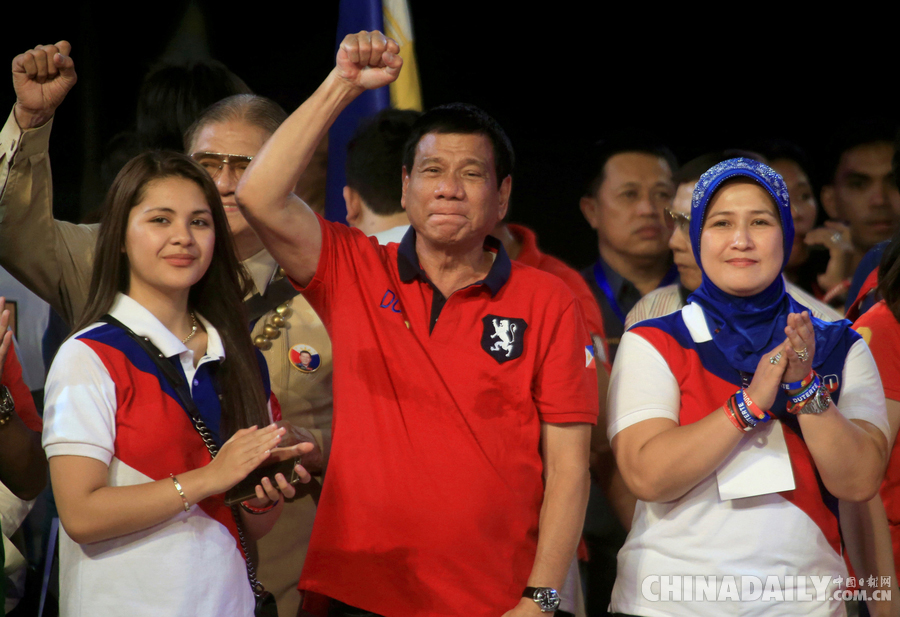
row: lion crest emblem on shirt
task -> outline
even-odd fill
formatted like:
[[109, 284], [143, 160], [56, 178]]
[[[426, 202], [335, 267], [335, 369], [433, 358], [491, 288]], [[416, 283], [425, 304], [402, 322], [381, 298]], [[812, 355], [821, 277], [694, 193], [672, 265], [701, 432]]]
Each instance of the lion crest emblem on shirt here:
[[524, 333], [528, 326], [523, 319], [492, 315], [488, 315], [483, 318], [483, 331], [481, 343], [483, 349], [499, 363], [515, 359], [521, 356], [523, 349]]

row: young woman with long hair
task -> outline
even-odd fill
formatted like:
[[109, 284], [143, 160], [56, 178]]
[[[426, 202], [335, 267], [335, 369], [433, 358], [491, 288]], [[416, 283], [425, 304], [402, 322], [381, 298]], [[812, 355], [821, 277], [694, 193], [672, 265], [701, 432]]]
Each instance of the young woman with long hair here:
[[[255, 608], [236, 521], [222, 496], [262, 463], [299, 456], [310, 444], [276, 449], [284, 430], [271, 423], [266, 367], [251, 343], [242, 305], [244, 285], [219, 194], [208, 174], [187, 156], [158, 151], [137, 156], [121, 170], [109, 192], [97, 245], [89, 303], [74, 335], [63, 344], [48, 374], [44, 441], [62, 526], [60, 579], [62, 614], [119, 615], [252, 615]], [[282, 475], [276, 475], [277, 486], [265, 479], [256, 488], [256, 498], [243, 502], [240, 518], [244, 534], [252, 540], [268, 531], [280, 512], [280, 492], [290, 498], [295, 491]], [[165, 367], [145, 350], [148, 340], [188, 386], [191, 403], [180, 397]], [[295, 470], [305, 481], [309, 475], [298, 465]]]

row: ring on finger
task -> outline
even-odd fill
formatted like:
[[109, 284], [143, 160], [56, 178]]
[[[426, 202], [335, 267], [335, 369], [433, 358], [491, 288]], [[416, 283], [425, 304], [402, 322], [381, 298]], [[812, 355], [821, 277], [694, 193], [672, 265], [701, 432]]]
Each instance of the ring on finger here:
[[777, 365], [782, 357], [782, 353], [778, 352], [775, 356], [770, 357], [769, 360], [770, 364]]
[[831, 241], [835, 244], [839, 244], [842, 242], [843, 236], [842, 238], [842, 233], [837, 231], [833, 233], [831, 237]]
[[798, 350], [794, 349], [794, 350], [801, 362], [805, 362], [809, 357], [809, 352], [807, 347], [802, 348], [804, 349]]

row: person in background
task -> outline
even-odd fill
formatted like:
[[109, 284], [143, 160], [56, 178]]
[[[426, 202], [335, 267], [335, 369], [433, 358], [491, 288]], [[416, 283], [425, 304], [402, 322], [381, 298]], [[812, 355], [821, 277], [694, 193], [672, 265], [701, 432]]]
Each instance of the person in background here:
[[[848, 231], [852, 250], [843, 261], [836, 262], [834, 269], [829, 262], [828, 278], [820, 280], [819, 293], [829, 304], [843, 306], [850, 283], [850, 279], [866, 252], [880, 242], [890, 239], [900, 223], [900, 197], [891, 166], [894, 153], [894, 141], [897, 124], [876, 119], [854, 123], [841, 128], [832, 138], [828, 148], [825, 181], [820, 194], [822, 205], [831, 220], [844, 223]], [[844, 244], [847, 233], [836, 227], [820, 241], [831, 249]]]
[[[105, 153], [101, 166], [101, 177], [105, 188], [110, 185], [118, 172], [126, 162], [141, 152], [152, 149], [164, 149], [180, 151], [184, 133], [206, 107], [228, 96], [253, 92], [245, 82], [220, 62], [210, 59], [176, 63], [164, 62], [154, 67], [145, 75], [139, 91], [133, 129], [116, 134], [105, 147]], [[92, 213], [92, 222], [96, 222], [100, 213]]]
[[347, 209], [347, 224], [359, 229], [368, 236], [373, 236], [382, 244], [393, 242], [399, 243], [409, 227], [409, 219], [401, 204], [402, 170], [403, 149], [415, 120], [422, 114], [412, 110], [385, 109], [363, 122], [357, 129], [347, 146], [346, 169], [347, 186], [342, 190]]
[[670, 205], [674, 195], [672, 179], [677, 163], [670, 151], [650, 138], [640, 136], [618, 137], [599, 142], [590, 153], [586, 165], [584, 193], [580, 200], [580, 208], [586, 220], [597, 233], [599, 256], [596, 264], [581, 271], [600, 307], [610, 355], [610, 362], [614, 361], [619, 338], [622, 334], [626, 315], [641, 297], [658, 287], [670, 284], [678, 276], [667, 245], [669, 234], [664, 221], [664, 209]]
[[14, 349], [13, 334], [8, 328], [10, 317], [4, 298], [0, 297], [0, 367], [0, 541], [0, 560], [4, 565], [4, 571], [0, 578], [0, 609], [7, 612], [15, 607], [23, 593], [25, 562], [20, 552], [10, 539], [30, 509], [30, 503], [46, 485], [47, 463], [40, 446], [41, 420], [28, 387], [23, 380], [23, 373]]
[[[860, 539], [867, 542], [867, 548], [874, 553], [881, 547], [892, 546], [894, 571], [886, 558], [882, 558], [881, 571], [862, 571], [859, 576], [889, 572], [894, 575], [892, 588], [896, 594], [900, 562], [900, 455], [898, 451], [896, 436], [900, 425], [900, 247], [899, 234], [895, 234], [894, 239], [887, 246], [878, 269], [878, 289], [882, 299], [857, 319], [853, 327], [868, 344], [876, 361], [883, 384], [887, 412], [891, 427], [891, 452], [887, 470], [878, 495], [868, 503], [868, 517], [886, 525], [867, 525], [861, 527]], [[879, 536], [885, 527], [890, 531]]]

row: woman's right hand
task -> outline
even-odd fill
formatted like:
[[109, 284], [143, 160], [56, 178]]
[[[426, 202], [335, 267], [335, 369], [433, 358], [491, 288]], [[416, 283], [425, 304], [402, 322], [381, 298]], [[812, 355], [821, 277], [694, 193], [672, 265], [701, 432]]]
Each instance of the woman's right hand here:
[[261, 429], [255, 426], [237, 431], [220, 449], [218, 454], [205, 468], [208, 474], [207, 482], [211, 494], [223, 493], [237, 484], [269, 457], [271, 451], [278, 445], [286, 429], [271, 424]]
[[[757, 369], [750, 384], [746, 389], [747, 394], [753, 402], [763, 410], [769, 410], [774, 403], [779, 390], [783, 375], [788, 364], [788, 360], [785, 353], [788, 342], [787, 340], [767, 353], [763, 354], [758, 364]], [[773, 364], [771, 359], [778, 357], [778, 362]]]

